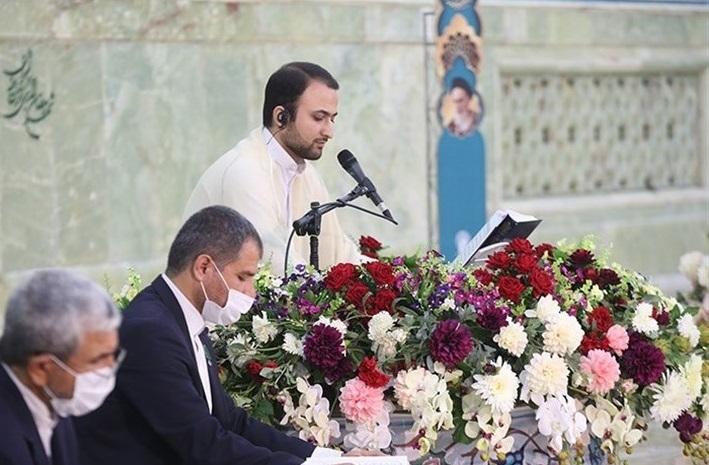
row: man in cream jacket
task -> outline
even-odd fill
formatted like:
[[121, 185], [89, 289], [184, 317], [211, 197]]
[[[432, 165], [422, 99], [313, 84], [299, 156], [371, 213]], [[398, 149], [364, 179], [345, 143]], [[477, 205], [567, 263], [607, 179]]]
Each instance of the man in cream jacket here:
[[[337, 110], [339, 85], [329, 72], [314, 63], [294, 62], [283, 66], [270, 77], [266, 85], [263, 112], [263, 127], [255, 129], [243, 140], [213, 163], [202, 176], [190, 197], [185, 210], [186, 217], [204, 207], [217, 204], [226, 205], [239, 211], [253, 223], [262, 237], [264, 249], [263, 260], [272, 264], [274, 271], [282, 270], [286, 245], [292, 223], [308, 211], [313, 200], [323, 203], [335, 200], [329, 194], [322, 179], [310, 162], [319, 159], [328, 140], [332, 138]], [[362, 258], [353, 242], [345, 236], [334, 211], [322, 216], [321, 232], [319, 236], [319, 264], [322, 270], [340, 262], [360, 262]], [[289, 264], [306, 263], [309, 256], [309, 242], [307, 237], [294, 236], [289, 255]]]

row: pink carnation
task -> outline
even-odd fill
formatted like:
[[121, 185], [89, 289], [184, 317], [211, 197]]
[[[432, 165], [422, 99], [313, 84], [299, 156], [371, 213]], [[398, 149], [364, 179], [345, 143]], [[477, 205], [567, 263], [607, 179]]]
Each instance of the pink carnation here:
[[599, 394], [603, 394], [611, 390], [620, 376], [620, 368], [618, 363], [612, 355], [605, 351], [597, 349], [595, 349], [588, 352], [587, 356], [582, 356], [580, 365], [581, 371], [589, 377], [588, 389], [592, 393]]
[[346, 382], [345, 386], [341, 388], [340, 405], [342, 411], [347, 419], [359, 424], [374, 420], [384, 407], [384, 403], [383, 388], [374, 388], [369, 386], [364, 382], [358, 378], [353, 378]]
[[618, 325], [613, 325], [607, 331], [606, 335], [610, 348], [614, 350], [617, 355], [621, 355], [628, 347], [629, 337], [626, 331], [622, 326]]

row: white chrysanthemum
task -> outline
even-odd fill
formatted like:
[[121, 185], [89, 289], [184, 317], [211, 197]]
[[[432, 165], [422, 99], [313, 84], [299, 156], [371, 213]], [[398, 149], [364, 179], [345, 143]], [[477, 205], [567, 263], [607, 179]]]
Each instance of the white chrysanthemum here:
[[338, 330], [342, 335], [343, 339], [345, 338], [347, 331], [347, 327], [346, 323], [338, 319], [332, 319], [322, 316], [320, 316], [317, 322], [318, 323], [330, 326]]
[[538, 400], [547, 395], [559, 396], [567, 394], [567, 389], [569, 370], [563, 358], [555, 354], [544, 352], [540, 354], [536, 353], [525, 367], [522, 378], [522, 392], [520, 396], [521, 400], [528, 400], [530, 394], [533, 401], [539, 405]]
[[554, 316], [560, 312], [560, 307], [557, 301], [551, 295], [547, 295], [541, 298], [540, 298], [535, 309], [531, 311], [527, 311], [525, 315], [535, 317], [543, 322], [547, 322]]
[[690, 394], [692, 401], [700, 396], [701, 396], [703, 382], [702, 377], [703, 360], [701, 356], [697, 354], [692, 354], [689, 361], [684, 366], [682, 369], [682, 373], [686, 380], [688, 385]]
[[684, 314], [678, 321], [677, 327], [680, 334], [681, 335], [689, 340], [691, 347], [694, 348], [698, 344], [700, 336], [700, 332], [695, 323], [692, 316], [688, 314]]
[[698, 251], [693, 251], [685, 254], [680, 257], [679, 266], [679, 271], [688, 279], [693, 283], [698, 282], [698, 271], [704, 259], [704, 254]]
[[653, 306], [645, 302], [644, 302], [638, 305], [636, 309], [635, 314], [632, 320], [632, 324], [635, 329], [640, 332], [649, 335], [658, 331], [659, 327], [657, 321], [652, 316]]
[[395, 321], [393, 317], [387, 312], [383, 311], [376, 314], [370, 319], [368, 329], [369, 327], [368, 335], [369, 339], [376, 342], [379, 342], [387, 339], [387, 333], [393, 328]]
[[266, 313], [262, 311], [261, 316], [254, 314], [252, 321], [252, 331], [257, 341], [261, 343], [267, 343], [273, 339], [278, 334], [278, 330], [276, 326], [268, 320]]
[[709, 256], [705, 255], [700, 266], [697, 271], [697, 283], [701, 286], [705, 288], [709, 288]]
[[290, 354], [302, 356], [304, 355], [303, 350], [303, 343], [298, 337], [291, 333], [286, 333], [284, 336], [284, 342], [282, 345], [283, 350]]
[[677, 372], [672, 372], [665, 379], [664, 384], [658, 388], [658, 392], [652, 397], [656, 400], [650, 409], [651, 417], [657, 421], [668, 422], [672, 422], [678, 418], [685, 410], [691, 406], [692, 400], [688, 383], [686, 379]]
[[562, 355], [574, 352], [580, 344], [584, 335], [584, 331], [574, 316], [564, 313], [560, 313], [555, 316], [546, 324], [546, 328], [543, 334], [544, 346], [545, 351]]
[[471, 387], [492, 407], [494, 412], [503, 413], [509, 413], [514, 407], [517, 396], [519, 381], [516, 375], [508, 363], [502, 363], [502, 359], [498, 358], [495, 364], [499, 369], [497, 373], [493, 375], [474, 375], [475, 382]]
[[503, 349], [515, 356], [520, 357], [523, 353], [528, 343], [528, 338], [523, 326], [521, 324], [514, 322], [508, 317], [508, 324], [500, 329], [499, 333], [492, 339]]

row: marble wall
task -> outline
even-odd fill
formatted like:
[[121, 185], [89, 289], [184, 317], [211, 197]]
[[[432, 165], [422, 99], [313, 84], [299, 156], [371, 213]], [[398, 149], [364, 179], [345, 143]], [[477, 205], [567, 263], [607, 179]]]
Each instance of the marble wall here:
[[[183, 206], [201, 171], [260, 122], [261, 93], [267, 76], [281, 64], [293, 60], [317, 61], [334, 73], [341, 85], [337, 133], [319, 166], [333, 195], [346, 192], [352, 181], [338, 168], [334, 155], [345, 146], [357, 156], [402, 225], [397, 228], [349, 211], [339, 215], [350, 235], [373, 234], [399, 252], [435, 247], [435, 178], [432, 148], [439, 131], [435, 114], [438, 94], [432, 57], [433, 0], [242, 1], [196, 0], [5, 0], [0, 2], [0, 69], [17, 70], [27, 50], [32, 50], [31, 76], [36, 78], [36, 94], [46, 97], [53, 92], [51, 111], [42, 121], [25, 124], [24, 112], [0, 119], [0, 300], [24, 270], [48, 265], [82, 268], [100, 279], [106, 273], [120, 282], [129, 263], [148, 276], [162, 269], [168, 245], [180, 224]], [[614, 243], [620, 261], [650, 274], [674, 274], [678, 256], [687, 249], [707, 247], [707, 145], [706, 141], [708, 12], [701, 8], [562, 4], [481, 0], [485, 53], [479, 86], [487, 108], [482, 130], [488, 145], [489, 210], [508, 206], [546, 219], [535, 238], [546, 241], [593, 232], [605, 243]], [[502, 90], [505, 79], [541, 73], [599, 73], [691, 72], [698, 87], [697, 153], [675, 155], [699, 159], [697, 182], [681, 189], [531, 197], [505, 195], [509, 169], [521, 154], [504, 147], [505, 128], [514, 123]], [[11, 77], [4, 73], [0, 77], [0, 108], [4, 116], [11, 112]], [[521, 108], [520, 112], [534, 118], [534, 108]]]

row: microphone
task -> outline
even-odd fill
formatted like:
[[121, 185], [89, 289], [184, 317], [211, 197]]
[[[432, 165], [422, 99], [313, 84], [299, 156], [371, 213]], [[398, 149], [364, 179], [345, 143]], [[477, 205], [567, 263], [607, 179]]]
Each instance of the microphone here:
[[393, 216], [377, 192], [375, 187], [369, 178], [364, 173], [355, 157], [349, 150], [346, 149], [339, 152], [337, 156], [339, 162], [342, 167], [346, 171], [352, 176], [359, 186], [364, 187], [367, 191], [366, 195], [382, 213], [386, 217], [393, 221], [394, 221]]

